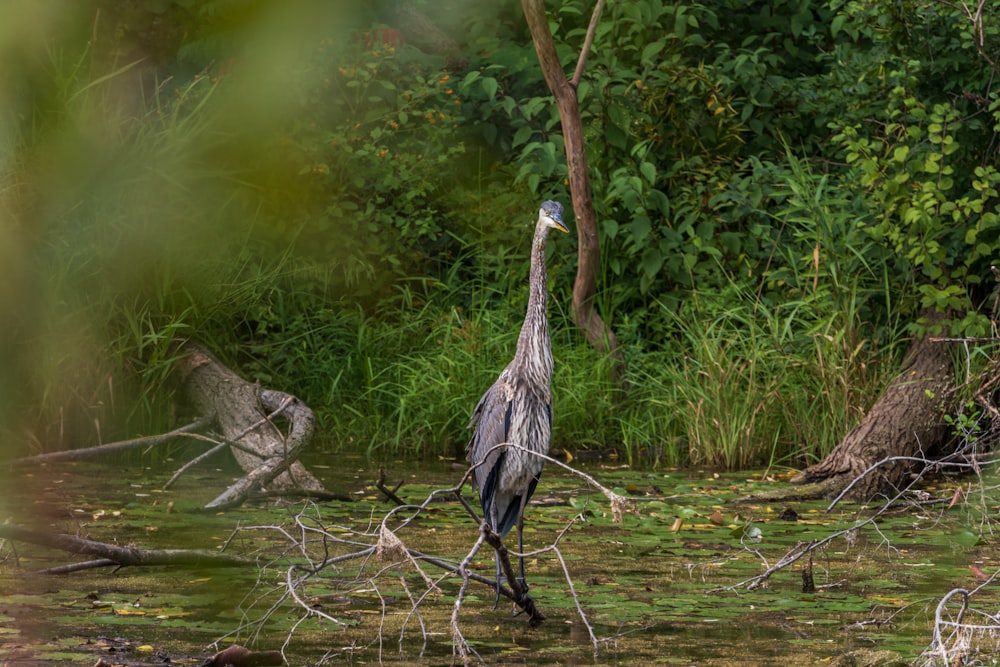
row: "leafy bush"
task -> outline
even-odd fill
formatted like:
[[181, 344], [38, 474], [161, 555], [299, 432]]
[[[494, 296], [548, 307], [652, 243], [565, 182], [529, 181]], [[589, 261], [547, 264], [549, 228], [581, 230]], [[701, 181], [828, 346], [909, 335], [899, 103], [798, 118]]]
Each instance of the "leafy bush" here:
[[[568, 202], [558, 118], [524, 27], [510, 6], [487, 6], [463, 25], [470, 47], [463, 70], [399, 41], [392, 27], [350, 34], [378, 8], [277, 49], [262, 22], [286, 5], [247, 0], [233, 16], [210, 16], [228, 3], [166, 4], [191, 30], [161, 35], [175, 55], [163, 58], [170, 83], [155, 81], [139, 105], [119, 106], [128, 66], [94, 63], [86, 50], [68, 46], [45, 74], [27, 130], [15, 142], [10, 193], [29, 191], [39, 207], [30, 275], [37, 277], [39, 314], [22, 327], [39, 343], [25, 404], [50, 435], [69, 423], [74, 433], [151, 431], [171, 417], [167, 401], [174, 337], [196, 335], [245, 374], [298, 394], [317, 410], [325, 443], [381, 456], [460, 454], [471, 408], [512, 354], [526, 299], [527, 248], [535, 202], [551, 196]], [[557, 447], [618, 448], [633, 462], [738, 466], [809, 461], [825, 453], [865, 410], [892, 369], [906, 324], [926, 306], [951, 309], [961, 332], [983, 333], [988, 323], [979, 309], [992, 290], [987, 267], [998, 253], [996, 131], [1000, 124], [989, 59], [999, 38], [993, 27], [937, 2], [712, 2], [686, 6], [641, 0], [607, 6], [579, 90], [603, 251], [598, 304], [626, 352], [633, 392], [619, 405], [609, 384], [607, 362], [582, 342], [568, 316], [574, 270], [572, 238], [560, 237], [549, 252]], [[590, 3], [571, 0], [550, 13], [563, 61], [569, 68], [589, 22]], [[240, 54], [234, 75], [219, 76], [217, 58]], [[903, 37], [919, 28], [928, 37], [918, 48]], [[238, 35], [261, 38], [233, 51]], [[154, 22], [148, 6], [134, 20]], [[12, 203], [17, 216], [33, 209]]]

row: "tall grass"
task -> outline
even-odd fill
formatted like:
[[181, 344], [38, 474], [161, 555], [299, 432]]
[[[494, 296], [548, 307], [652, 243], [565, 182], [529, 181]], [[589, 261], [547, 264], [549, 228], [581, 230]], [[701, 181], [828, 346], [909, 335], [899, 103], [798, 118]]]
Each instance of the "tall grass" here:
[[[528, 225], [509, 224], [526, 217], [525, 193], [509, 191], [510, 174], [483, 171], [475, 186], [455, 187], [444, 204], [460, 218], [431, 275], [395, 282], [395, 291], [362, 301], [343, 294], [345, 268], [296, 246], [295, 229], [308, 206], [287, 213], [280, 205], [302, 190], [270, 172], [257, 179], [243, 161], [260, 149], [246, 135], [229, 131], [233, 101], [221, 83], [201, 77], [169, 87], [158, 86], [130, 113], [120, 112], [118, 83], [132, 71], [128, 65], [86, 77], [85, 55], [52, 62], [57, 88], [45, 118], [19, 137], [6, 194], [33, 191], [38, 209], [5, 198], [4, 206], [38, 225], [29, 274], [37, 309], [22, 317], [22, 343], [35, 346], [21, 373], [31, 381], [17, 403], [29, 414], [40, 447], [64, 447], [123, 434], [163, 430], [174, 417], [172, 373], [176, 338], [198, 337], [242, 375], [299, 395], [318, 415], [318, 447], [359, 451], [377, 459], [461, 455], [469, 434], [466, 425], [478, 399], [513, 355], [526, 303]], [[838, 187], [789, 156], [773, 214], [781, 221], [783, 237], [767, 267], [718, 267], [731, 280], [722, 290], [692, 290], [666, 307], [653, 298], [642, 312], [616, 312], [612, 289], [600, 292], [602, 314], [620, 327], [632, 391], [623, 403], [610, 383], [609, 361], [584, 343], [568, 314], [573, 256], [570, 239], [557, 239], [550, 258], [555, 446], [569, 450], [614, 448], [636, 465], [737, 467], [799, 464], [820, 458], [855, 424], [892, 368], [884, 341], [899, 340], [882, 264], [855, 222], [863, 213]], [[364, 264], [351, 276], [381, 275], [385, 267]]]

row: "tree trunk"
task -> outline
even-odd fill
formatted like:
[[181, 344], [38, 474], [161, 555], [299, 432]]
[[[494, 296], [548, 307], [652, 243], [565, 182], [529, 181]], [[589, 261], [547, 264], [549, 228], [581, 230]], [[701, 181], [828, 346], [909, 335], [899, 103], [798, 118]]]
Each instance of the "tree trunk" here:
[[[237, 502], [253, 489], [268, 485], [274, 489], [299, 489], [324, 493], [324, 486], [296, 459], [301, 449], [311, 438], [313, 427], [313, 413], [298, 399], [282, 392], [262, 389], [259, 385], [248, 383], [222, 364], [201, 345], [186, 342], [182, 350], [188, 354], [177, 363], [187, 395], [204, 415], [214, 417], [230, 445], [233, 456], [248, 475], [209, 505], [214, 507]], [[288, 434], [283, 433], [274, 422], [276, 416], [289, 421]]]
[[590, 185], [582, 124], [577, 95], [577, 87], [603, 1], [599, 1], [595, 9], [573, 81], [568, 80], [558, 57], [546, 14], [543, 0], [522, 0], [522, 6], [544, 76], [557, 104], [562, 127], [573, 207], [577, 224], [578, 242], [578, 265], [571, 308], [572, 317], [594, 348], [609, 355], [612, 361], [612, 379], [622, 391], [627, 391], [626, 367], [624, 357], [613, 330], [608, 327], [594, 307], [593, 298], [595, 294], [600, 260], [599, 239]]
[[[955, 385], [949, 348], [944, 344], [933, 342], [923, 335], [912, 342], [905, 356], [902, 370], [860, 423], [819, 463], [808, 468], [791, 480], [793, 484], [822, 483], [825, 495], [837, 495], [853, 482], [849, 497], [864, 501], [880, 496], [893, 496], [906, 482], [917, 461], [893, 460], [869, 470], [876, 463], [894, 457], [928, 458], [930, 452], [940, 449], [948, 437], [949, 430], [943, 418], [951, 406], [949, 398]], [[942, 318], [937, 314], [925, 313], [932, 322]]]

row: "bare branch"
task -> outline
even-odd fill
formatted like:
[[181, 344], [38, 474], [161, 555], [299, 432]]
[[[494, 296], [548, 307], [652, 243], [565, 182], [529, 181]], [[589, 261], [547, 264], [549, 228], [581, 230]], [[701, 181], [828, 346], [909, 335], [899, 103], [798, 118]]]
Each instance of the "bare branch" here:
[[574, 89], [578, 89], [583, 73], [588, 55], [592, 45], [601, 13], [605, 4], [605, 0], [598, 0], [593, 10], [583, 46], [582, 46], [575, 70], [572, 78], [570, 84]]
[[213, 417], [204, 417], [166, 433], [126, 440], [88, 448], [60, 451], [20, 458], [10, 461], [10, 465], [18, 467], [69, 460], [74, 460], [112, 453], [139, 447], [152, 447], [169, 442], [181, 437], [192, 437], [192, 433], [207, 427], [213, 422]]

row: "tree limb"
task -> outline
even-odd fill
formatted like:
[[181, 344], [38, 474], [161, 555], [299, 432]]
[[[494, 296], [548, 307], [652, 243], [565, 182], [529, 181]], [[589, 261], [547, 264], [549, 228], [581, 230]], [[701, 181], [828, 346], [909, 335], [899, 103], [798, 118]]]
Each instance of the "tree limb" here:
[[166, 433], [121, 441], [93, 447], [53, 452], [20, 458], [10, 461], [10, 465], [19, 467], [70, 460], [74, 460], [107, 454], [140, 447], [151, 447], [166, 443], [181, 437], [189, 436], [194, 432], [205, 428], [212, 423], [214, 417], [206, 416]]
[[[612, 379], [624, 395], [628, 389], [625, 359], [614, 332], [603, 320], [594, 307], [594, 301], [600, 258], [599, 239], [588, 170], [583, 129], [576, 88], [577, 74], [572, 84], [567, 78], [558, 57], [552, 34], [550, 30], [543, 0], [522, 0], [522, 7], [545, 79], [556, 101], [562, 127], [573, 208], [576, 217], [578, 241], [578, 267], [574, 285], [571, 312], [574, 322], [582, 329], [587, 340], [596, 349], [607, 354], [612, 362]], [[599, 0], [588, 30], [588, 38], [592, 39], [601, 4]], [[585, 49], [579, 58], [577, 68], [581, 75], [589, 44], [585, 44]]]
[[23, 542], [80, 554], [92, 555], [119, 566], [145, 566], [160, 565], [210, 567], [239, 567], [254, 566], [257, 562], [243, 557], [205, 550], [169, 549], [148, 550], [135, 547], [123, 547], [59, 533], [46, 533], [14, 525], [0, 525], [0, 538], [15, 541]]

